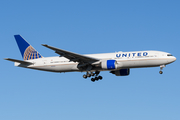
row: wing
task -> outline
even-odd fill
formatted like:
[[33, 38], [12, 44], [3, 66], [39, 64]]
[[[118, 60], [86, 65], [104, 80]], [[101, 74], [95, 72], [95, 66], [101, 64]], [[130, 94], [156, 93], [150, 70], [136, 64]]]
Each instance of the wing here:
[[84, 63], [92, 63], [100, 60], [98, 59], [82, 55], [68, 51], [57, 48], [44, 44], [41, 44], [44, 46], [55, 51], [55, 53], [59, 54], [59, 55], [64, 57], [70, 60], [70, 61]]
[[9, 58], [5, 58], [5, 60], [12, 61], [12, 62], [16, 62], [28, 65], [33, 64], [33, 63], [25, 61], [13, 59]]

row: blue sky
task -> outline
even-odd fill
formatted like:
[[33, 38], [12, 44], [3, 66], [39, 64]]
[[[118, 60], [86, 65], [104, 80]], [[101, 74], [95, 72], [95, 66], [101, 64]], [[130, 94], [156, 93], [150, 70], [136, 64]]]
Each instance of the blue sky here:
[[[99, 119], [108, 120], [160, 120], [180, 120], [180, 92], [179, 65], [180, 23], [180, 1], [156, 0], [147, 1], [143, 0], [97, 0], [85, 1], [79, 0], [75, 1], [71, 0], [64, 1], [56, 0], [33, 0], [29, 1], [19, 0], [8, 0], [0, 2], [0, 38], [1, 58], [0, 101], [0, 120], [47, 120], [51, 119], [56, 120], [101, 120]], [[52, 51], [40, 45], [43, 44], [48, 44], [63, 49], [81, 54], [102, 53], [122, 51], [157, 50], [171, 53], [177, 58], [176, 62], [166, 66], [162, 75], [159, 74], [159, 67], [153, 68], [149, 68], [131, 69], [129, 76], [123, 77], [118, 77], [108, 72], [100, 72], [104, 80], [93, 83], [90, 79], [84, 80], [82, 77], [83, 73], [73, 72], [75, 73], [53, 73], [14, 67], [12, 63], [2, 59], [8, 57], [22, 60], [20, 52], [12, 35], [20, 34], [37, 50], [45, 57], [58, 55]]]

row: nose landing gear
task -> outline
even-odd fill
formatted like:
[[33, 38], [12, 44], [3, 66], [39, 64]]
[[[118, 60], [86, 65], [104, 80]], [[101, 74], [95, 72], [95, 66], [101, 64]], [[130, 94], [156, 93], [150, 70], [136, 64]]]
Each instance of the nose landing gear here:
[[165, 66], [166, 65], [160, 65], [160, 69], [159, 73], [162, 74], [163, 74], [163, 71], [162, 71]]

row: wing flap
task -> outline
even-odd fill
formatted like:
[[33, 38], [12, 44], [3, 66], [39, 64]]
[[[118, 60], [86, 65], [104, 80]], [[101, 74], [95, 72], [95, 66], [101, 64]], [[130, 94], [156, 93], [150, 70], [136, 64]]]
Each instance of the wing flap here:
[[4, 59], [9, 61], [16, 62], [28, 65], [32, 64], [34, 63], [30, 62], [20, 60], [8, 58], [4, 58]]

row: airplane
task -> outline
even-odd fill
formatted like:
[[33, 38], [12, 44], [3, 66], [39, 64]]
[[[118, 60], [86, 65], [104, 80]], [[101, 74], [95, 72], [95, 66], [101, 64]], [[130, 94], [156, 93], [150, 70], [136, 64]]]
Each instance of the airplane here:
[[114, 74], [117, 76], [128, 76], [130, 73], [130, 69], [133, 68], [156, 67], [160, 66], [160, 70], [159, 73], [162, 74], [163, 72], [162, 70], [166, 65], [176, 61], [176, 57], [169, 53], [160, 51], [151, 51], [153, 50], [144, 51], [122, 52], [122, 51], [111, 53], [93, 54], [89, 54], [83, 55], [75, 53], [54, 47], [50, 46], [46, 44], [42, 44], [42, 46], [46, 47], [52, 50], [60, 56], [54, 57], [44, 57], [29, 44], [24, 38], [19, 35], [14, 35], [16, 41], [22, 56], [23, 60], [12, 59], [10, 58], [5, 58], [5, 60], [9, 60], [10, 61], [15, 62], [15, 66], [32, 69], [45, 71], [62, 73], [63, 72], [85, 72], [87, 73], [83, 75], [83, 78], [90, 78], [91, 76], [91, 81], [94, 82], [100, 80], [102, 80], [103, 77], [99, 75], [101, 71], [110, 71], [110, 73]]

